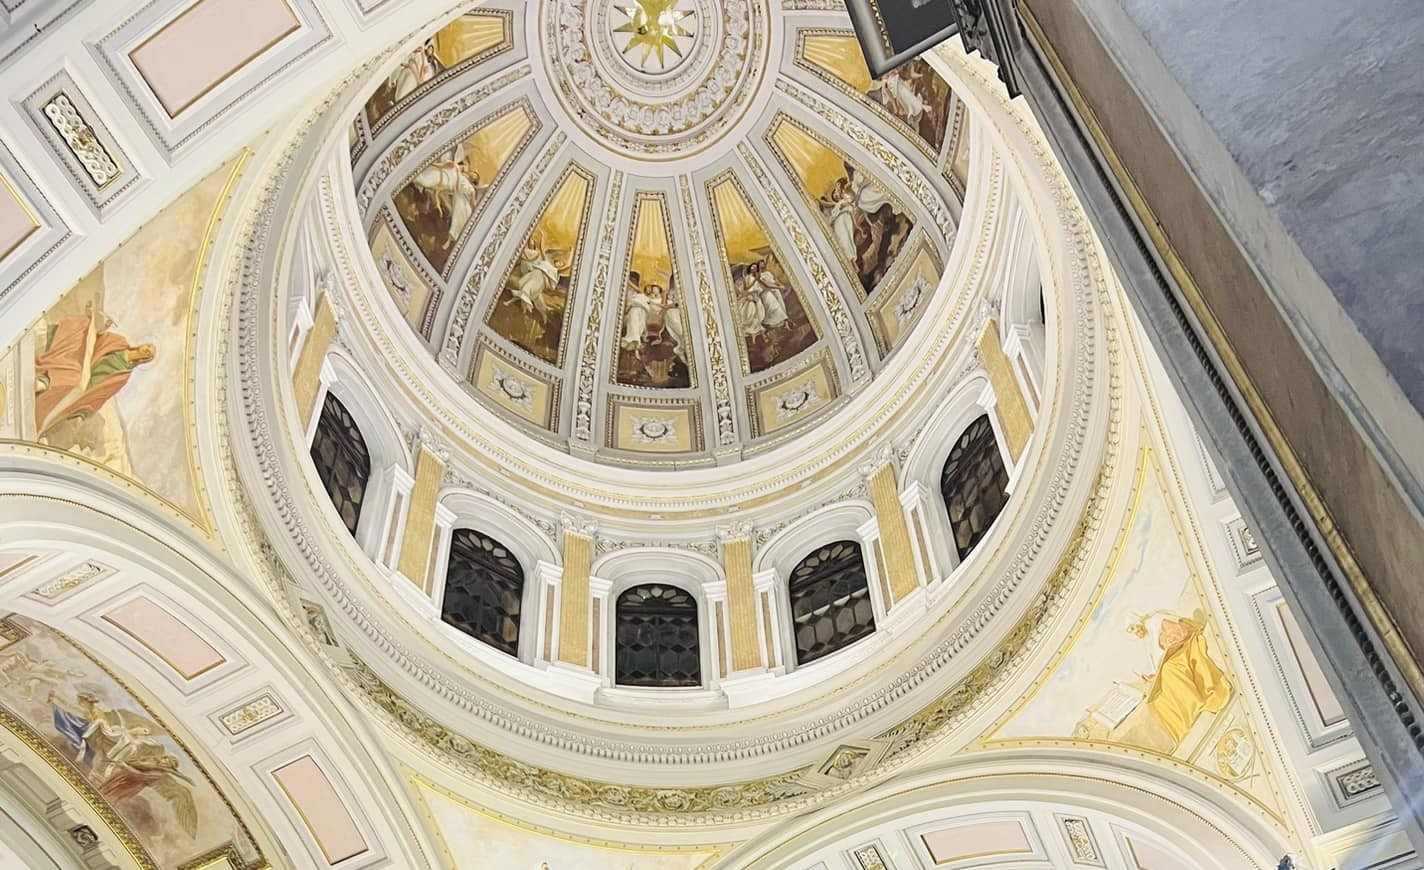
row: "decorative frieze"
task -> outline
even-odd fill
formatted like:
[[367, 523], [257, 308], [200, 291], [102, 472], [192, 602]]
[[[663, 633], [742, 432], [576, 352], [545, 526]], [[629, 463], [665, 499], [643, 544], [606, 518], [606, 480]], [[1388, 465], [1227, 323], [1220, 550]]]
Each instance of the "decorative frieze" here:
[[217, 720], [230, 736], [236, 737], [283, 715], [285, 710], [271, 693], [265, 693], [238, 706], [218, 715]]
[[34, 590], [34, 594], [48, 600], [54, 600], [102, 575], [109, 569], [95, 561], [86, 561], [60, 575], [42, 584]]
[[120, 176], [122, 171], [88, 122], [80, 114], [78, 109], [68, 95], [62, 92], [47, 101], [42, 110], [98, 190], [103, 189]]

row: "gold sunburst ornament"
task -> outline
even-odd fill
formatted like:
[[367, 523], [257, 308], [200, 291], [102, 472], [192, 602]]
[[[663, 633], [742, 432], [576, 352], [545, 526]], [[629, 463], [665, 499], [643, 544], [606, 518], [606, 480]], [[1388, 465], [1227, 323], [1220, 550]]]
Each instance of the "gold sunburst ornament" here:
[[618, 3], [613, 7], [628, 20], [612, 30], [616, 34], [630, 34], [622, 48], [625, 61], [640, 71], [650, 73], [665, 72], [676, 65], [684, 58], [686, 50], [695, 37], [695, 30], [688, 27], [694, 23], [695, 10], [684, 7], [685, 0], [637, 0], [631, 3]]

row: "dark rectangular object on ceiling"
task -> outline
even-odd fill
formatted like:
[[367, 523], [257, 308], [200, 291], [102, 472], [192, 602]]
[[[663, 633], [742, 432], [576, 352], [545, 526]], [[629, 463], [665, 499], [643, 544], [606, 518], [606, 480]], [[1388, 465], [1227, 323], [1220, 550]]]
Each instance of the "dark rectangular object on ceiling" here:
[[951, 0], [845, 0], [871, 74], [877, 78], [951, 36], [958, 30], [958, 21]]
[[1017, 44], [1015, 0], [845, 0], [870, 72], [876, 79], [957, 33], [961, 35], [966, 51], [978, 53], [998, 67], [998, 75], [1012, 98], [1020, 93], [1012, 50]]

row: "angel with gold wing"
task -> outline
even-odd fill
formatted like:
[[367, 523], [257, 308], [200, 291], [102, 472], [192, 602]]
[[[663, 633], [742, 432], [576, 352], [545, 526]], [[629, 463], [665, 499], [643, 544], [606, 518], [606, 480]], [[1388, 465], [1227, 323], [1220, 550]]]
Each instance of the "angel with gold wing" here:
[[136, 797], [151, 790], [164, 799], [172, 810], [180, 828], [191, 838], [197, 836], [198, 812], [191, 789], [194, 782], [178, 770], [179, 760], [173, 755], [161, 751], [156, 754], [144, 754], [124, 763], [100, 788], [101, 795], [116, 803]]
[[169, 804], [181, 828], [191, 837], [197, 833], [197, 810], [191, 791], [192, 781], [178, 770], [179, 760], [167, 751], [156, 736], [164, 732], [156, 722], [132, 710], [107, 708], [93, 692], [81, 691], [76, 695], [77, 705], [72, 708], [60, 702], [53, 691], [48, 695], [56, 731], [68, 741], [75, 753], [74, 762], [84, 765], [104, 796], [115, 802], [137, 796], [151, 788]]

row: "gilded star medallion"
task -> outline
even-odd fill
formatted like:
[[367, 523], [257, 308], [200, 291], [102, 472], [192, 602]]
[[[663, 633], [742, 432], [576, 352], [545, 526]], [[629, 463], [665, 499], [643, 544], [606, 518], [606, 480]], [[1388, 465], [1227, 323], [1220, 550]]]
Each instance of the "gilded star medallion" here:
[[688, 55], [696, 38], [699, 21], [696, 7], [692, 0], [629, 0], [614, 3], [612, 35], [624, 61], [636, 71], [649, 75], [659, 75], [675, 69]]

